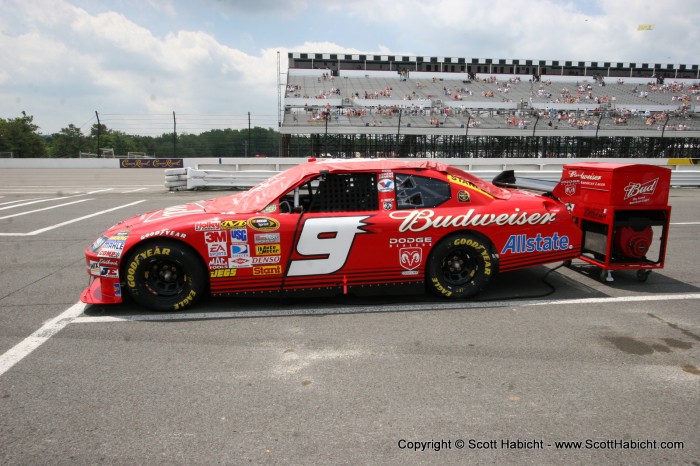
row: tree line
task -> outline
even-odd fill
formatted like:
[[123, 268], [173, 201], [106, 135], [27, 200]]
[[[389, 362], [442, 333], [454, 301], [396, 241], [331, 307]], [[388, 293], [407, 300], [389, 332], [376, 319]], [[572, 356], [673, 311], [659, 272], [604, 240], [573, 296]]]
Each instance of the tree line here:
[[56, 133], [48, 135], [41, 134], [38, 127], [33, 121], [34, 117], [23, 112], [20, 117], [7, 119], [0, 118], [0, 153], [12, 153], [13, 158], [33, 158], [38, 157], [61, 158], [74, 158], [91, 154], [95, 156], [102, 155], [109, 148], [114, 155], [126, 155], [130, 152], [144, 153], [149, 156], [162, 157], [234, 157], [277, 156], [279, 152], [279, 133], [274, 129], [256, 127], [249, 129], [236, 130], [232, 129], [216, 129], [196, 134], [182, 134], [166, 133], [159, 136], [148, 136], [132, 135], [116, 130], [112, 130], [103, 124], [93, 124], [88, 134], [84, 134], [81, 129], [71, 124]]

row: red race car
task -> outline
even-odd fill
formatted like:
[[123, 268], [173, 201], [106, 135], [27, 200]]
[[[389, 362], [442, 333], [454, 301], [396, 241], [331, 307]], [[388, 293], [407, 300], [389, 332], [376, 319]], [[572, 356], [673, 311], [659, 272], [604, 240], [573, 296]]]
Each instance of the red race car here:
[[[244, 192], [204, 201], [170, 207], [128, 219], [109, 229], [86, 250], [87, 265], [93, 281], [81, 296], [82, 302], [96, 304], [120, 303], [125, 292], [138, 304], [157, 311], [177, 311], [189, 306], [206, 294], [263, 296], [330, 295], [345, 293], [361, 294], [405, 287], [426, 289], [448, 298], [469, 298], [485, 288], [496, 273], [576, 258], [582, 254], [584, 234], [572, 204], [567, 205], [551, 193], [556, 182], [549, 187], [533, 186], [525, 189], [505, 174], [497, 186], [456, 168], [433, 161], [377, 160], [309, 160]], [[577, 195], [569, 185], [562, 196]]]

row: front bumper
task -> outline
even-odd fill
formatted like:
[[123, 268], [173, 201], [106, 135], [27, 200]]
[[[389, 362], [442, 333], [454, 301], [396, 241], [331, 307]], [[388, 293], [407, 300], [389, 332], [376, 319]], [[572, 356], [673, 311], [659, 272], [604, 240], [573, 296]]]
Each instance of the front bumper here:
[[117, 304], [122, 302], [121, 290], [121, 286], [119, 282], [114, 280], [101, 278], [94, 278], [88, 288], [85, 288], [81, 294], [80, 299], [83, 303], [92, 304]]

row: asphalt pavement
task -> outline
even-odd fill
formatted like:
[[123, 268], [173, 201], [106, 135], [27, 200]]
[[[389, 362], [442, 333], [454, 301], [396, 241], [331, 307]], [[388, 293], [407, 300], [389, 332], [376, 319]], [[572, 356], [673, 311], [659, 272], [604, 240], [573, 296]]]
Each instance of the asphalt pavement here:
[[666, 268], [653, 272], [644, 284], [631, 273], [618, 273], [612, 283], [601, 282], [595, 269], [575, 260], [571, 267], [546, 266], [499, 275], [491, 288], [473, 301], [454, 302], [421, 295], [292, 300], [208, 299], [184, 314], [155, 314], [126, 303], [115, 306], [87, 306], [79, 303], [79, 294], [88, 282], [83, 251], [102, 231], [130, 215], [224, 194], [216, 191], [168, 192], [163, 186], [163, 170], [39, 170], [7, 169], [0, 171], [0, 464], [349, 464], [700, 464], [700, 305], [700, 277], [697, 254], [700, 231], [700, 189], [672, 189], [670, 201], [673, 209]]

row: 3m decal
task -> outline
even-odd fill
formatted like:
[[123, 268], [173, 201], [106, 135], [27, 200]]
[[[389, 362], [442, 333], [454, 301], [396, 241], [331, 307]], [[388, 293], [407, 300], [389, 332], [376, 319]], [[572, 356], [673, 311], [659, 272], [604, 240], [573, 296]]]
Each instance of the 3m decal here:
[[351, 216], [349, 217], [311, 218], [306, 220], [302, 228], [296, 247], [296, 251], [299, 255], [308, 257], [308, 259], [295, 260], [290, 263], [288, 276], [297, 276], [329, 274], [341, 269], [345, 263], [352, 248], [353, 243], [357, 235], [367, 233], [362, 228], [367, 225], [363, 222], [370, 216]]
[[560, 237], [556, 231], [552, 236], [543, 236], [539, 233], [534, 237], [529, 237], [525, 234], [511, 235], [502, 250], [500, 254], [513, 253], [547, 252], [571, 249], [569, 237], [564, 235]]
[[204, 233], [204, 238], [206, 243], [228, 243], [229, 234], [225, 231], [208, 231]]
[[479, 227], [489, 226], [493, 224], [501, 226], [506, 225], [518, 226], [529, 225], [543, 225], [553, 222], [556, 218], [556, 213], [533, 213], [521, 212], [517, 207], [514, 213], [486, 214], [475, 213], [476, 209], [471, 209], [464, 214], [458, 215], [436, 215], [433, 210], [394, 211], [389, 214], [391, 218], [402, 221], [398, 231], [403, 232], [409, 231], [420, 232], [432, 228], [461, 228], [470, 226]]

